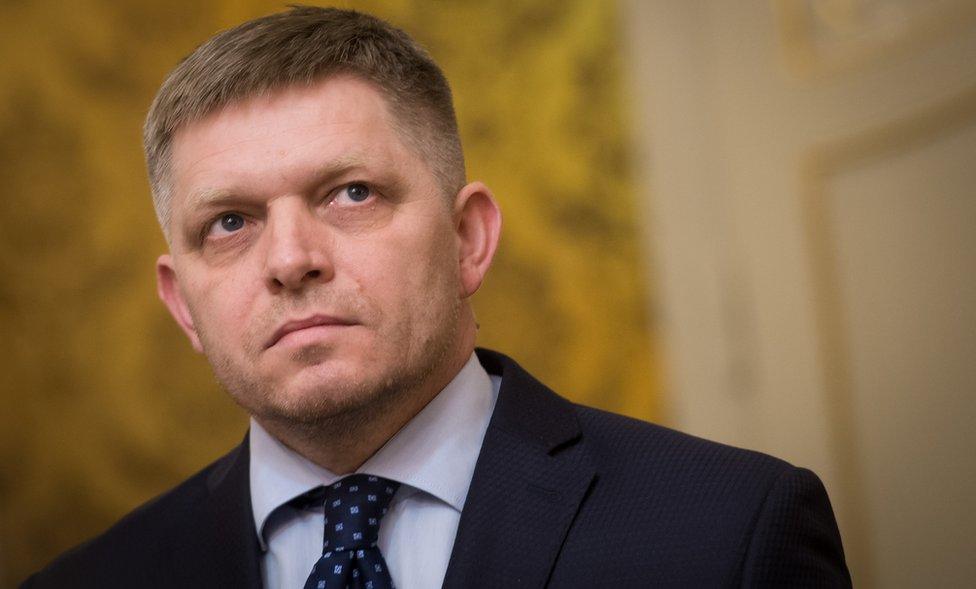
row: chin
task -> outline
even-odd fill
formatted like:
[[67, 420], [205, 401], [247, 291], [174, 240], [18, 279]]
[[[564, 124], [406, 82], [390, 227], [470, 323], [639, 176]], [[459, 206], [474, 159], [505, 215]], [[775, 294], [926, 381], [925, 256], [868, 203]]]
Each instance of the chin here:
[[285, 423], [302, 424], [320, 423], [358, 414], [369, 408], [379, 409], [384, 403], [397, 395], [397, 387], [390, 386], [394, 379], [384, 378], [374, 374], [365, 379], [365, 371], [354, 366], [330, 366], [325, 363], [298, 370], [287, 382], [233, 394], [238, 403], [254, 416]]

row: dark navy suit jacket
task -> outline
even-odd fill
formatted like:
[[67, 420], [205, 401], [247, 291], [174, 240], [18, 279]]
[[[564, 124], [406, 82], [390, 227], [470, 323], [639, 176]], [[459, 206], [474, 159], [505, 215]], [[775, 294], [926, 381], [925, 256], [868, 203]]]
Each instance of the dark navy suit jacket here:
[[[466, 499], [444, 587], [842, 587], [851, 585], [839, 534], [826, 492], [815, 474], [766, 455], [710, 442], [657, 426], [574, 404], [556, 395], [504, 355], [479, 349], [479, 357], [487, 371], [502, 375], [502, 386]], [[23, 583], [26, 588], [101, 587], [260, 588], [260, 554], [250, 502], [247, 441], [182, 484], [131, 513], [100, 536], [72, 550]]]

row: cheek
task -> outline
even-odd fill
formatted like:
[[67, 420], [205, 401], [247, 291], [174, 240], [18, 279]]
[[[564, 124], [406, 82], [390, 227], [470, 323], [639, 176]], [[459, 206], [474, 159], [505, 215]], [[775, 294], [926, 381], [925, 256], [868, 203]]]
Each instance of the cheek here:
[[386, 241], [382, 247], [377, 247], [375, 242], [364, 241], [356, 248], [355, 255], [347, 257], [342, 263], [355, 286], [358, 296], [382, 316], [380, 322], [388, 331], [386, 338], [400, 339], [435, 320], [444, 311], [446, 297], [456, 296], [456, 271], [452, 272], [449, 252], [442, 241], [435, 242], [428, 233], [425, 240], [415, 235]]
[[209, 274], [206, 278], [192, 282], [192, 295], [188, 296], [188, 304], [198, 330], [211, 341], [222, 341], [235, 337], [244, 330], [249, 323], [252, 297], [246, 292], [247, 282], [221, 278]]
[[381, 267], [377, 269], [385, 289], [390, 290], [390, 296], [399, 296], [406, 299], [405, 303], [411, 306], [421, 306], [428, 301], [442, 299], [448, 282], [456, 279], [457, 272], [452, 253], [453, 242], [444, 236], [443, 230], [425, 234], [411, 235], [394, 243], [391, 247], [386, 248], [382, 256], [375, 254], [376, 262]]
[[413, 250], [412, 259], [404, 262], [404, 267], [409, 267], [411, 271], [402, 276], [403, 304], [404, 309], [408, 309], [413, 320], [420, 325], [429, 325], [431, 329], [450, 315], [450, 306], [457, 304], [459, 279], [457, 265], [453, 260], [449, 243], [432, 239], [424, 243], [424, 247], [419, 247]]

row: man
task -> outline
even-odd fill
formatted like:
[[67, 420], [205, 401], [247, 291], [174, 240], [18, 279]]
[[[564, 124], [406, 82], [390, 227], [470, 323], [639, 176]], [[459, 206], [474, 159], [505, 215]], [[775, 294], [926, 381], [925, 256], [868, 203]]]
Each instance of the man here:
[[840, 540], [825, 491], [814, 474], [769, 457], [692, 438], [663, 428], [571, 404], [550, 391], [504, 355], [475, 349], [476, 325], [468, 300], [485, 277], [498, 241], [501, 215], [487, 186], [467, 182], [449, 88], [438, 67], [407, 35], [379, 20], [355, 12], [302, 7], [243, 24], [211, 39], [180, 64], [163, 84], [146, 119], [145, 148], [156, 209], [171, 250], [157, 261], [159, 294], [195, 349], [206, 355], [223, 386], [252, 417], [248, 436], [240, 446], [183, 484], [130, 514], [101, 536], [65, 555], [26, 582], [25, 587], [511, 587], [850, 585]]

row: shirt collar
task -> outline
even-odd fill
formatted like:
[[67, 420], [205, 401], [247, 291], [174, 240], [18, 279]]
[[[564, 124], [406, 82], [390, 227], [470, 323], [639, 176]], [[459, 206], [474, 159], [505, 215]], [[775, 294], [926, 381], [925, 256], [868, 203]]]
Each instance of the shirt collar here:
[[[426, 492], [461, 512], [485, 433], [495, 404], [500, 382], [500, 377], [489, 377], [473, 353], [462, 369], [446, 387], [378, 451], [356, 471], [383, 477], [402, 483], [401, 489]], [[315, 464], [288, 448], [265, 430], [252, 418], [249, 438], [251, 499], [254, 518], [262, 549], [266, 549], [263, 528], [268, 518], [279, 506], [315, 487], [335, 483], [339, 476]]]

